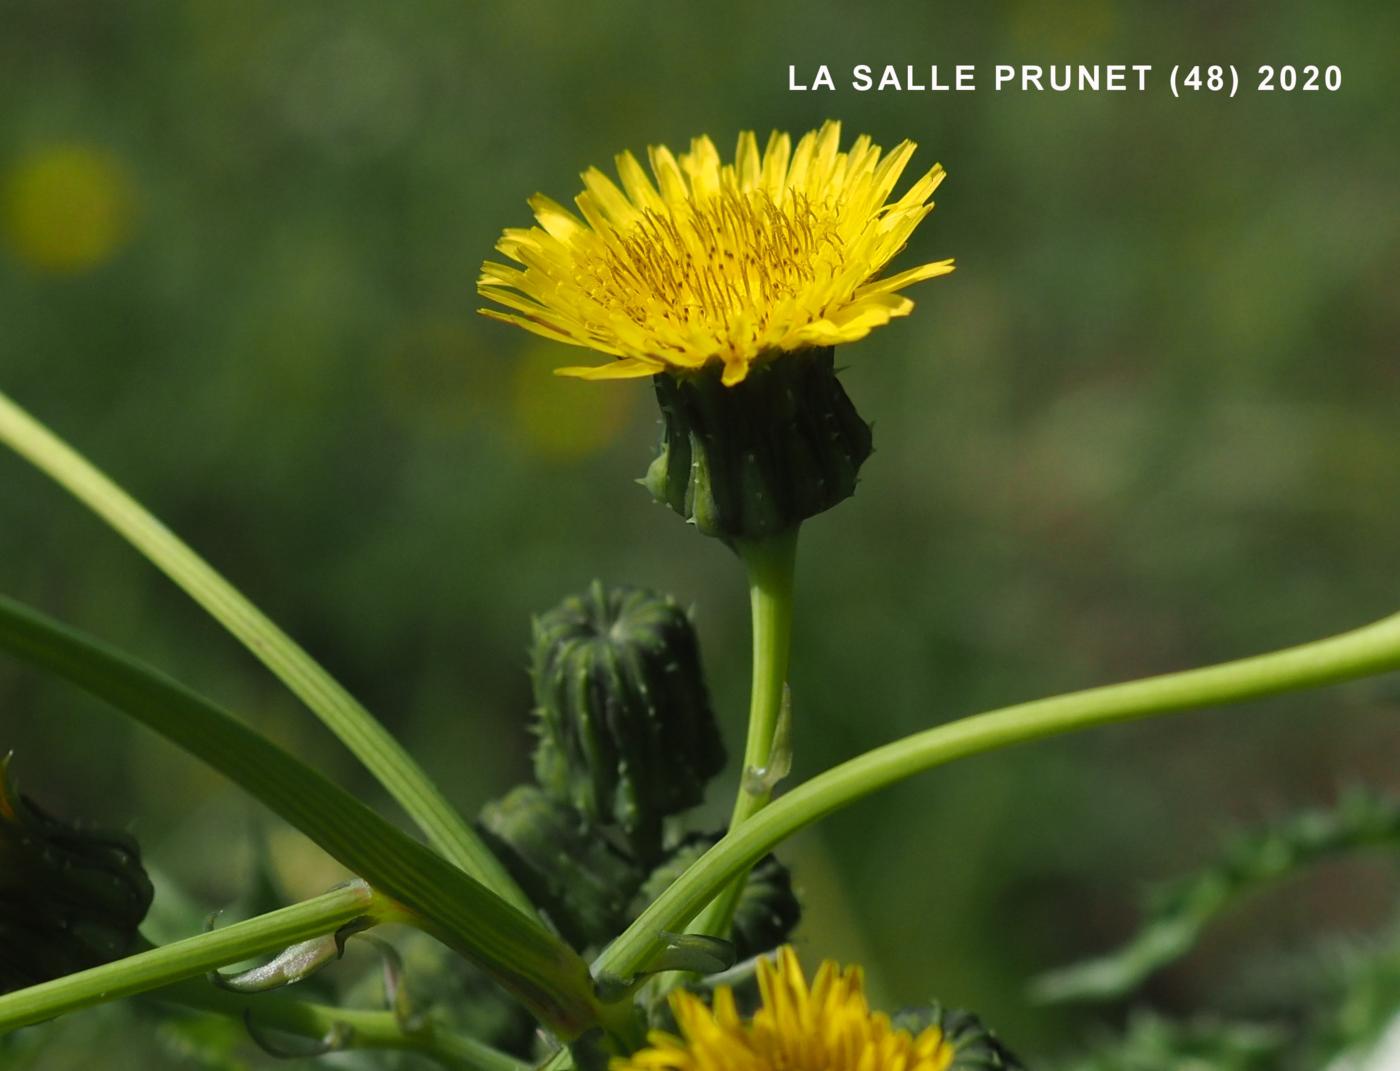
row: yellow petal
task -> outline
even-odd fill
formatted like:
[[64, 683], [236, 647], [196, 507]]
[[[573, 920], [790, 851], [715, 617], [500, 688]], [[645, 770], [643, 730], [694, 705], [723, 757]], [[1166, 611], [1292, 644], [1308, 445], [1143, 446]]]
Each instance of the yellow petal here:
[[918, 282], [950, 273], [954, 270], [954, 261], [950, 259], [925, 264], [868, 284], [856, 290], [855, 294], [857, 298], [896, 291]]
[[735, 153], [735, 168], [739, 188], [747, 192], [756, 188], [759, 184], [762, 172], [762, 161], [758, 148], [756, 137], [754, 131], [744, 131], [739, 135]]
[[619, 228], [624, 228], [634, 223], [639, 215], [638, 210], [622, 191], [598, 168], [589, 168], [582, 176], [586, 189], [603, 209], [610, 221]]
[[529, 204], [534, 212], [536, 218], [547, 233], [561, 241], [567, 241], [584, 226], [581, 221], [564, 207], [543, 194], [537, 194], [529, 199]]
[[679, 204], [688, 200], [688, 193], [681, 170], [674, 156], [666, 146], [651, 146], [648, 150], [652, 171], [656, 177], [663, 200], [672, 204]]
[[749, 361], [742, 358], [725, 360], [721, 381], [724, 386], [733, 386], [743, 381], [747, 376], [749, 369]]
[[636, 358], [625, 358], [608, 363], [594, 366], [576, 366], [562, 367], [555, 370], [556, 375], [592, 380], [609, 380], [648, 377], [664, 370], [664, 364]]

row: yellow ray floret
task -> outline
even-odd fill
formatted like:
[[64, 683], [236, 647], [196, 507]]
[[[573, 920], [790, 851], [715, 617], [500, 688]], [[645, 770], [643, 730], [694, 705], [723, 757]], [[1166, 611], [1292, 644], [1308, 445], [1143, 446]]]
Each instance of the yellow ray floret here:
[[871, 1012], [864, 994], [862, 974], [858, 967], [842, 968], [830, 961], [823, 962], [809, 988], [796, 955], [789, 946], [778, 951], [776, 964], [764, 959], [758, 965], [762, 1005], [749, 1021], [739, 1017], [731, 989], [717, 988], [711, 1007], [690, 993], [678, 991], [670, 998], [681, 1036], [655, 1031], [649, 1037], [649, 1047], [612, 1062], [610, 1071], [947, 1071], [955, 1057], [954, 1048], [938, 1027], [928, 1027], [916, 1035], [894, 1028], [886, 1014]]
[[761, 154], [753, 132], [741, 133], [733, 162], [724, 164], [709, 137], [696, 138], [678, 159], [664, 145], [648, 149], [653, 181], [630, 152], [615, 159], [621, 188], [595, 167], [582, 174], [585, 190], [574, 199], [581, 217], [540, 194], [530, 200], [538, 226], [506, 230], [496, 248], [517, 265], [486, 262], [478, 286], [480, 294], [511, 311], [483, 308], [483, 313], [559, 341], [591, 348], [618, 359], [603, 365], [559, 370], [587, 378], [629, 378], [723, 362], [725, 384], [741, 382], [752, 362], [778, 353], [853, 341], [914, 307], [900, 291], [911, 284], [952, 271], [952, 260], [927, 263], [883, 278], [879, 276], [933, 206], [930, 197], [945, 175], [937, 164], [892, 201], [891, 194], [916, 147], [907, 140], [886, 155], [864, 135], [841, 152], [840, 124], [831, 120], [793, 145], [788, 134], [773, 133]]

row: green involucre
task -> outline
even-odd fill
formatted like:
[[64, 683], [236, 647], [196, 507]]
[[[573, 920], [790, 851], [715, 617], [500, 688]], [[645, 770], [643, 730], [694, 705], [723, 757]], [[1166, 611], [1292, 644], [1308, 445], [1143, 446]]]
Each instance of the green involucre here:
[[781, 354], [753, 364], [746, 378], [735, 386], [723, 386], [717, 364], [692, 373], [671, 372], [655, 375], [654, 385], [664, 425], [657, 455], [642, 481], [652, 495], [708, 535], [731, 541], [775, 537], [854, 494], [859, 469], [872, 451], [872, 429], [861, 418], [836, 376], [832, 347]]
[[484, 808], [478, 821], [487, 839], [517, 881], [561, 933], [576, 948], [600, 947], [620, 931], [628, 918], [627, 907], [644, 874], [637, 863], [570, 805], [552, 800], [533, 785], [521, 785]]

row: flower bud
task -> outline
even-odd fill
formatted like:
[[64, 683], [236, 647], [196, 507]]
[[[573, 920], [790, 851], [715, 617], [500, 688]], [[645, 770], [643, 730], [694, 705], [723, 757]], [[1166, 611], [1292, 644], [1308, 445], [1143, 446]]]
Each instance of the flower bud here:
[[477, 822], [484, 836], [522, 889], [548, 916], [563, 937], [578, 949], [597, 947], [616, 936], [625, 924], [628, 905], [644, 874], [633, 861], [596, 831], [575, 808], [552, 800], [533, 785], [522, 785], [484, 807]]
[[19, 795], [8, 777], [8, 758], [0, 763], [0, 994], [118, 959], [132, 950], [154, 892], [140, 861], [139, 845], [129, 835], [71, 825], [48, 815], [27, 797]]
[[[785, 942], [800, 920], [802, 908], [793, 888], [789, 869], [770, 853], [759, 861], [748, 875], [735, 911], [730, 938], [735, 946], [736, 959], [742, 960], [770, 951]], [[716, 835], [690, 834], [644, 881], [632, 905], [632, 916], [636, 917], [691, 865], [720, 838]]]
[[653, 859], [659, 850], [662, 818], [699, 804], [706, 784], [724, 765], [724, 751], [703, 678], [696, 635], [689, 617], [673, 599], [638, 588], [606, 589], [596, 581], [585, 594], [569, 597], [534, 622], [532, 671], [538, 743], [533, 760], [537, 782], [553, 799], [570, 804], [595, 824], [619, 826], [636, 856]]
[[666, 504], [705, 533], [728, 541], [763, 538], [782, 533], [854, 494], [859, 468], [872, 451], [871, 427], [862, 420], [836, 376], [832, 347], [782, 354], [753, 365], [741, 383], [724, 386], [718, 365], [688, 373], [666, 372], [653, 377], [663, 425], [658, 454], [642, 481], [658, 502]]

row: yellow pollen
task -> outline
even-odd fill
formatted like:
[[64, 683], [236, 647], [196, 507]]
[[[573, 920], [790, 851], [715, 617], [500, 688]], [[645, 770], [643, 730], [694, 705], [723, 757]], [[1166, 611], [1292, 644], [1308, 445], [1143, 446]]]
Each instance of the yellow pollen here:
[[840, 262], [843, 243], [828, 219], [817, 216], [802, 193], [790, 190], [786, 204], [780, 207], [763, 190], [746, 194], [728, 185], [717, 197], [681, 206], [668, 215], [647, 209], [629, 233], [578, 265], [590, 297], [605, 307], [616, 308], [644, 329], [654, 316], [711, 336], [719, 349], [731, 337], [733, 321], [756, 309], [760, 317], [749, 329], [753, 339], [767, 324], [767, 315], [780, 301], [796, 297], [824, 272], [830, 273]]

